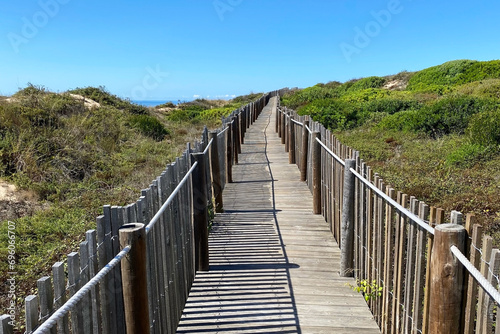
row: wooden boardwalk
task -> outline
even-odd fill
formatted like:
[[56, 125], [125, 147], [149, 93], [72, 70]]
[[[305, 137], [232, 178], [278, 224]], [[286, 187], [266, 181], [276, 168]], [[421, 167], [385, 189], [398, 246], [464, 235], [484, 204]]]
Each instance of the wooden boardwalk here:
[[322, 216], [312, 214], [312, 197], [306, 185], [300, 181], [300, 173], [295, 165], [288, 165], [288, 157], [275, 131], [276, 98], [272, 98], [257, 121], [247, 132], [238, 165], [233, 168], [234, 183], [228, 184], [224, 192], [224, 214], [217, 214], [210, 238], [210, 272], [198, 272], [178, 329], [177, 333], [380, 333], [362, 296], [352, 291], [348, 284], [355, 284], [354, 279], [339, 278], [340, 250]]

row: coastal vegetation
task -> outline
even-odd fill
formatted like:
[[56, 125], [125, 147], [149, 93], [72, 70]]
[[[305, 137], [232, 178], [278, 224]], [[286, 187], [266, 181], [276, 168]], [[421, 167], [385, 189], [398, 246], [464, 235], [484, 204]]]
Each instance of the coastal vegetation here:
[[294, 91], [282, 97], [282, 105], [295, 109], [302, 115], [309, 115], [332, 130], [341, 141], [359, 151], [362, 158], [367, 162], [390, 184], [395, 188], [448, 211], [457, 210], [466, 213], [473, 212], [495, 239], [496, 245], [500, 245], [500, 147], [500, 60], [488, 61], [457, 60], [415, 72], [404, 71], [395, 75], [350, 80], [344, 83], [332, 82]]

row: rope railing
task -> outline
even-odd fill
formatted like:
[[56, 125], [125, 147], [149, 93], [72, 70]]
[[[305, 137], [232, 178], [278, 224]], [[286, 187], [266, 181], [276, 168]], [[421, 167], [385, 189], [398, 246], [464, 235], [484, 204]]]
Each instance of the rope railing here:
[[343, 160], [332, 151], [318, 138], [316, 138], [316, 141], [324, 148], [327, 153], [331, 156], [338, 162], [343, 166], [345, 166], [345, 161]]
[[300, 126], [304, 126], [304, 124], [292, 118], [291, 121], [296, 124]]
[[146, 233], [148, 233], [159, 220], [162, 215], [171, 203], [175, 198], [178, 193], [183, 186], [189, 179], [189, 178], [197, 166], [199, 162], [195, 162], [189, 170], [184, 177], [179, 183], [171, 194], [155, 215], [146, 226]]
[[478, 283], [491, 298], [500, 306], [500, 293], [475, 267], [455, 245], [450, 247], [451, 251], [456, 257], [464, 267], [474, 278]]
[[105, 275], [109, 273], [112, 269], [120, 263], [121, 259], [127, 255], [130, 252], [131, 248], [130, 246], [126, 246], [100, 271], [86, 284], [74, 295], [61, 307], [56, 311], [39, 327], [32, 333], [37, 334], [41, 334], [48, 333], [55, 324], [67, 314], [70, 310], [74, 308], [79, 301], [94, 287], [103, 279]]

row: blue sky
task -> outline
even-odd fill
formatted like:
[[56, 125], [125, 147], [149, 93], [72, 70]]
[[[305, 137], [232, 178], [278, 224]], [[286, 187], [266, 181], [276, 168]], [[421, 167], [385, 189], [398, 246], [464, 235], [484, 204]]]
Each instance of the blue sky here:
[[58, 92], [78, 87], [104, 86], [112, 93], [135, 100], [191, 98], [196, 95], [211, 98], [268, 91], [285, 87], [305, 87], [334, 80], [343, 81], [366, 76], [395, 74], [403, 70], [417, 70], [455, 59], [491, 60], [500, 58], [500, 1], [369, 0], [364, 1], [322, 0], [206, 0], [131, 1], [127, 0], [39, 0], [4, 1], [0, 15], [0, 95], [10, 95], [30, 82]]

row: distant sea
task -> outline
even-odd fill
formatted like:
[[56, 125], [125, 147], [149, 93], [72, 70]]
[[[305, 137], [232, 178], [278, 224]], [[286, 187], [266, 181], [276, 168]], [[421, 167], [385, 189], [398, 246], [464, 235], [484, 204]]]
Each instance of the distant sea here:
[[148, 107], [152, 107], [163, 104], [168, 102], [172, 102], [174, 105], [178, 104], [179, 101], [183, 102], [187, 101], [191, 101], [188, 99], [180, 99], [176, 100], [132, 100], [132, 102], [140, 105]]

